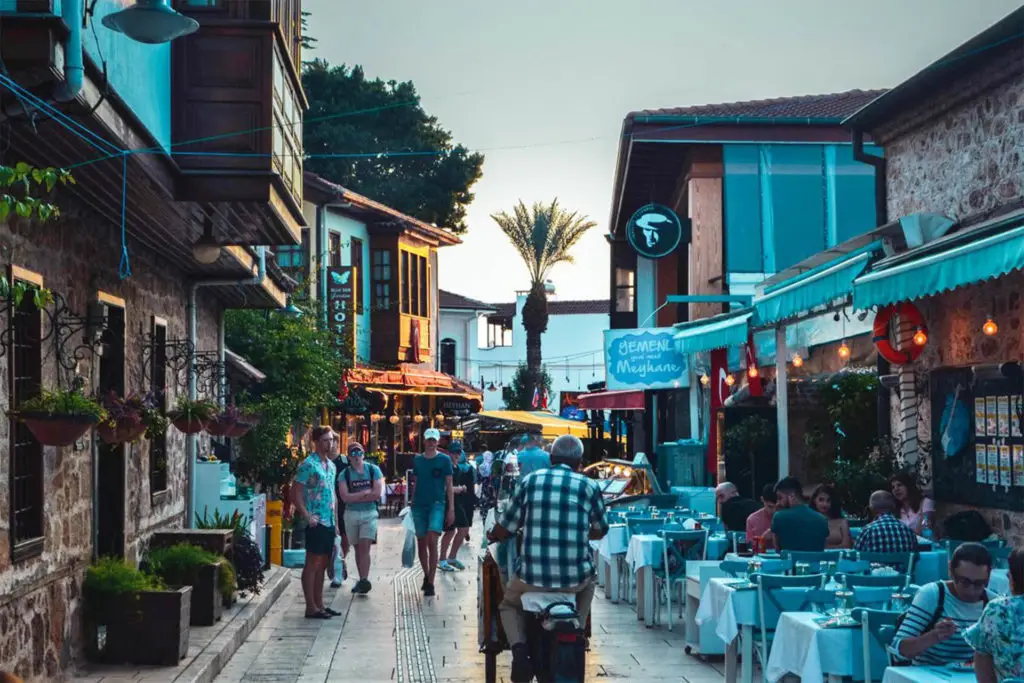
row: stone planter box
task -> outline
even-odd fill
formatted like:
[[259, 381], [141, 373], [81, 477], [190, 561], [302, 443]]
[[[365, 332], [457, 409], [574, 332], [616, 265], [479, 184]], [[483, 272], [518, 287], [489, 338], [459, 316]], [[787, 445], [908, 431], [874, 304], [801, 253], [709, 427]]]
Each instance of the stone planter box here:
[[223, 608], [223, 597], [219, 588], [220, 563], [203, 566], [199, 568], [197, 578], [192, 586], [191, 625], [202, 626], [211, 626], [221, 619]]
[[136, 634], [136, 640], [133, 656], [128, 659], [137, 664], [176, 666], [188, 654], [193, 588], [188, 585], [175, 590], [163, 591], [148, 591], [138, 594], [138, 606], [140, 618]]

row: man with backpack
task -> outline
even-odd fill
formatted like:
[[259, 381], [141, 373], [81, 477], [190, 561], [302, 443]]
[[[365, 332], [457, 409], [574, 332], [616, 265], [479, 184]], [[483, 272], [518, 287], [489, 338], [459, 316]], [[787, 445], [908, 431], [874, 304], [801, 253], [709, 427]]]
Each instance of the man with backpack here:
[[903, 660], [909, 660], [915, 665], [939, 666], [972, 660], [974, 652], [963, 636], [964, 630], [979, 620], [991, 596], [987, 588], [992, 566], [992, 556], [982, 544], [966, 542], [955, 549], [949, 564], [950, 580], [927, 584], [919, 589], [910, 608], [900, 618], [891, 648]]
[[370, 547], [376, 542], [378, 513], [377, 504], [381, 497], [383, 486], [383, 474], [375, 464], [365, 462], [365, 453], [362, 445], [353, 441], [348, 447], [348, 467], [338, 477], [338, 487], [340, 496], [344, 504], [344, 526], [349, 543], [353, 544], [359, 579], [351, 591], [358, 595], [366, 595], [372, 587], [368, 577], [370, 569]]

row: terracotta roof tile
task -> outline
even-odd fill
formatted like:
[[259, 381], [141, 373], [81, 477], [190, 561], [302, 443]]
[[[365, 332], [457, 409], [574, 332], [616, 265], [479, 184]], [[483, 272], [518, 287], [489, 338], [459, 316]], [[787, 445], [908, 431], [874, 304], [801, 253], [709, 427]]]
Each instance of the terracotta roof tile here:
[[[608, 314], [610, 309], [610, 300], [548, 300], [548, 315], [577, 315]], [[499, 316], [512, 317], [515, 313], [515, 303], [499, 303], [490, 305]]]
[[771, 99], [648, 110], [643, 110], [629, 114], [629, 118], [637, 118], [647, 116], [739, 117], [771, 119], [776, 118], [843, 119], [883, 94], [886, 90], [851, 90], [847, 92], [775, 98]]
[[447, 309], [486, 310], [493, 310], [495, 306], [456, 293], [443, 290], [439, 290], [439, 308]]

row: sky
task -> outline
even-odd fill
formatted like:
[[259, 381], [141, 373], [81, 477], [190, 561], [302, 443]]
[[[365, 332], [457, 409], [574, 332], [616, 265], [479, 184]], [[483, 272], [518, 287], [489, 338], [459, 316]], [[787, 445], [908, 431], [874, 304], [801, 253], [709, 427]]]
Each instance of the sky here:
[[333, 63], [362, 64], [368, 77], [415, 82], [425, 110], [451, 131], [457, 142], [485, 154], [482, 179], [474, 186], [475, 199], [468, 209], [469, 230], [462, 245], [440, 249], [440, 287], [491, 303], [509, 301], [529, 284], [526, 268], [490, 216], [523, 200], [528, 204], [558, 198], [562, 205], [589, 217], [598, 224], [571, 250], [576, 263], [557, 266], [552, 273], [558, 299], [603, 299], [608, 297], [608, 227], [613, 179], [622, 122], [629, 111], [895, 86], [1020, 6], [1021, 0], [745, 0], [430, 0], [304, 0], [303, 9], [312, 12], [310, 34], [320, 40], [316, 50], [303, 58], [322, 57]]

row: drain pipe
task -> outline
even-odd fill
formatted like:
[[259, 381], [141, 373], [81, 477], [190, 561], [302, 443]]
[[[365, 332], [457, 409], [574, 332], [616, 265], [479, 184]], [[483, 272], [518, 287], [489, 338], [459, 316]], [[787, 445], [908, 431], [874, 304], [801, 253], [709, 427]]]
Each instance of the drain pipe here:
[[[255, 277], [238, 280], [210, 280], [193, 282], [189, 289], [187, 304], [187, 338], [194, 350], [196, 348], [198, 333], [197, 293], [200, 288], [213, 287], [232, 287], [263, 284], [266, 278], [266, 247], [256, 247], [257, 271]], [[195, 465], [198, 454], [199, 434], [187, 435], [186, 460], [186, 474], [188, 482], [185, 505], [186, 511], [186, 529], [194, 526]], [[188, 399], [193, 400], [197, 399], [198, 387], [197, 369], [194, 357], [188, 367]], [[224, 344], [224, 318], [222, 312], [220, 317], [218, 335], [218, 351], [221, 362], [225, 359]]]
[[[80, 96], [84, 88], [84, 51], [82, 37], [84, 18], [84, 0], [63, 0], [61, 10], [61, 19], [68, 29], [68, 35], [64, 51], [64, 80], [56, 84], [52, 97], [54, 101], [62, 103], [70, 102]], [[11, 117], [27, 113], [20, 100], [4, 110], [3, 115]]]

